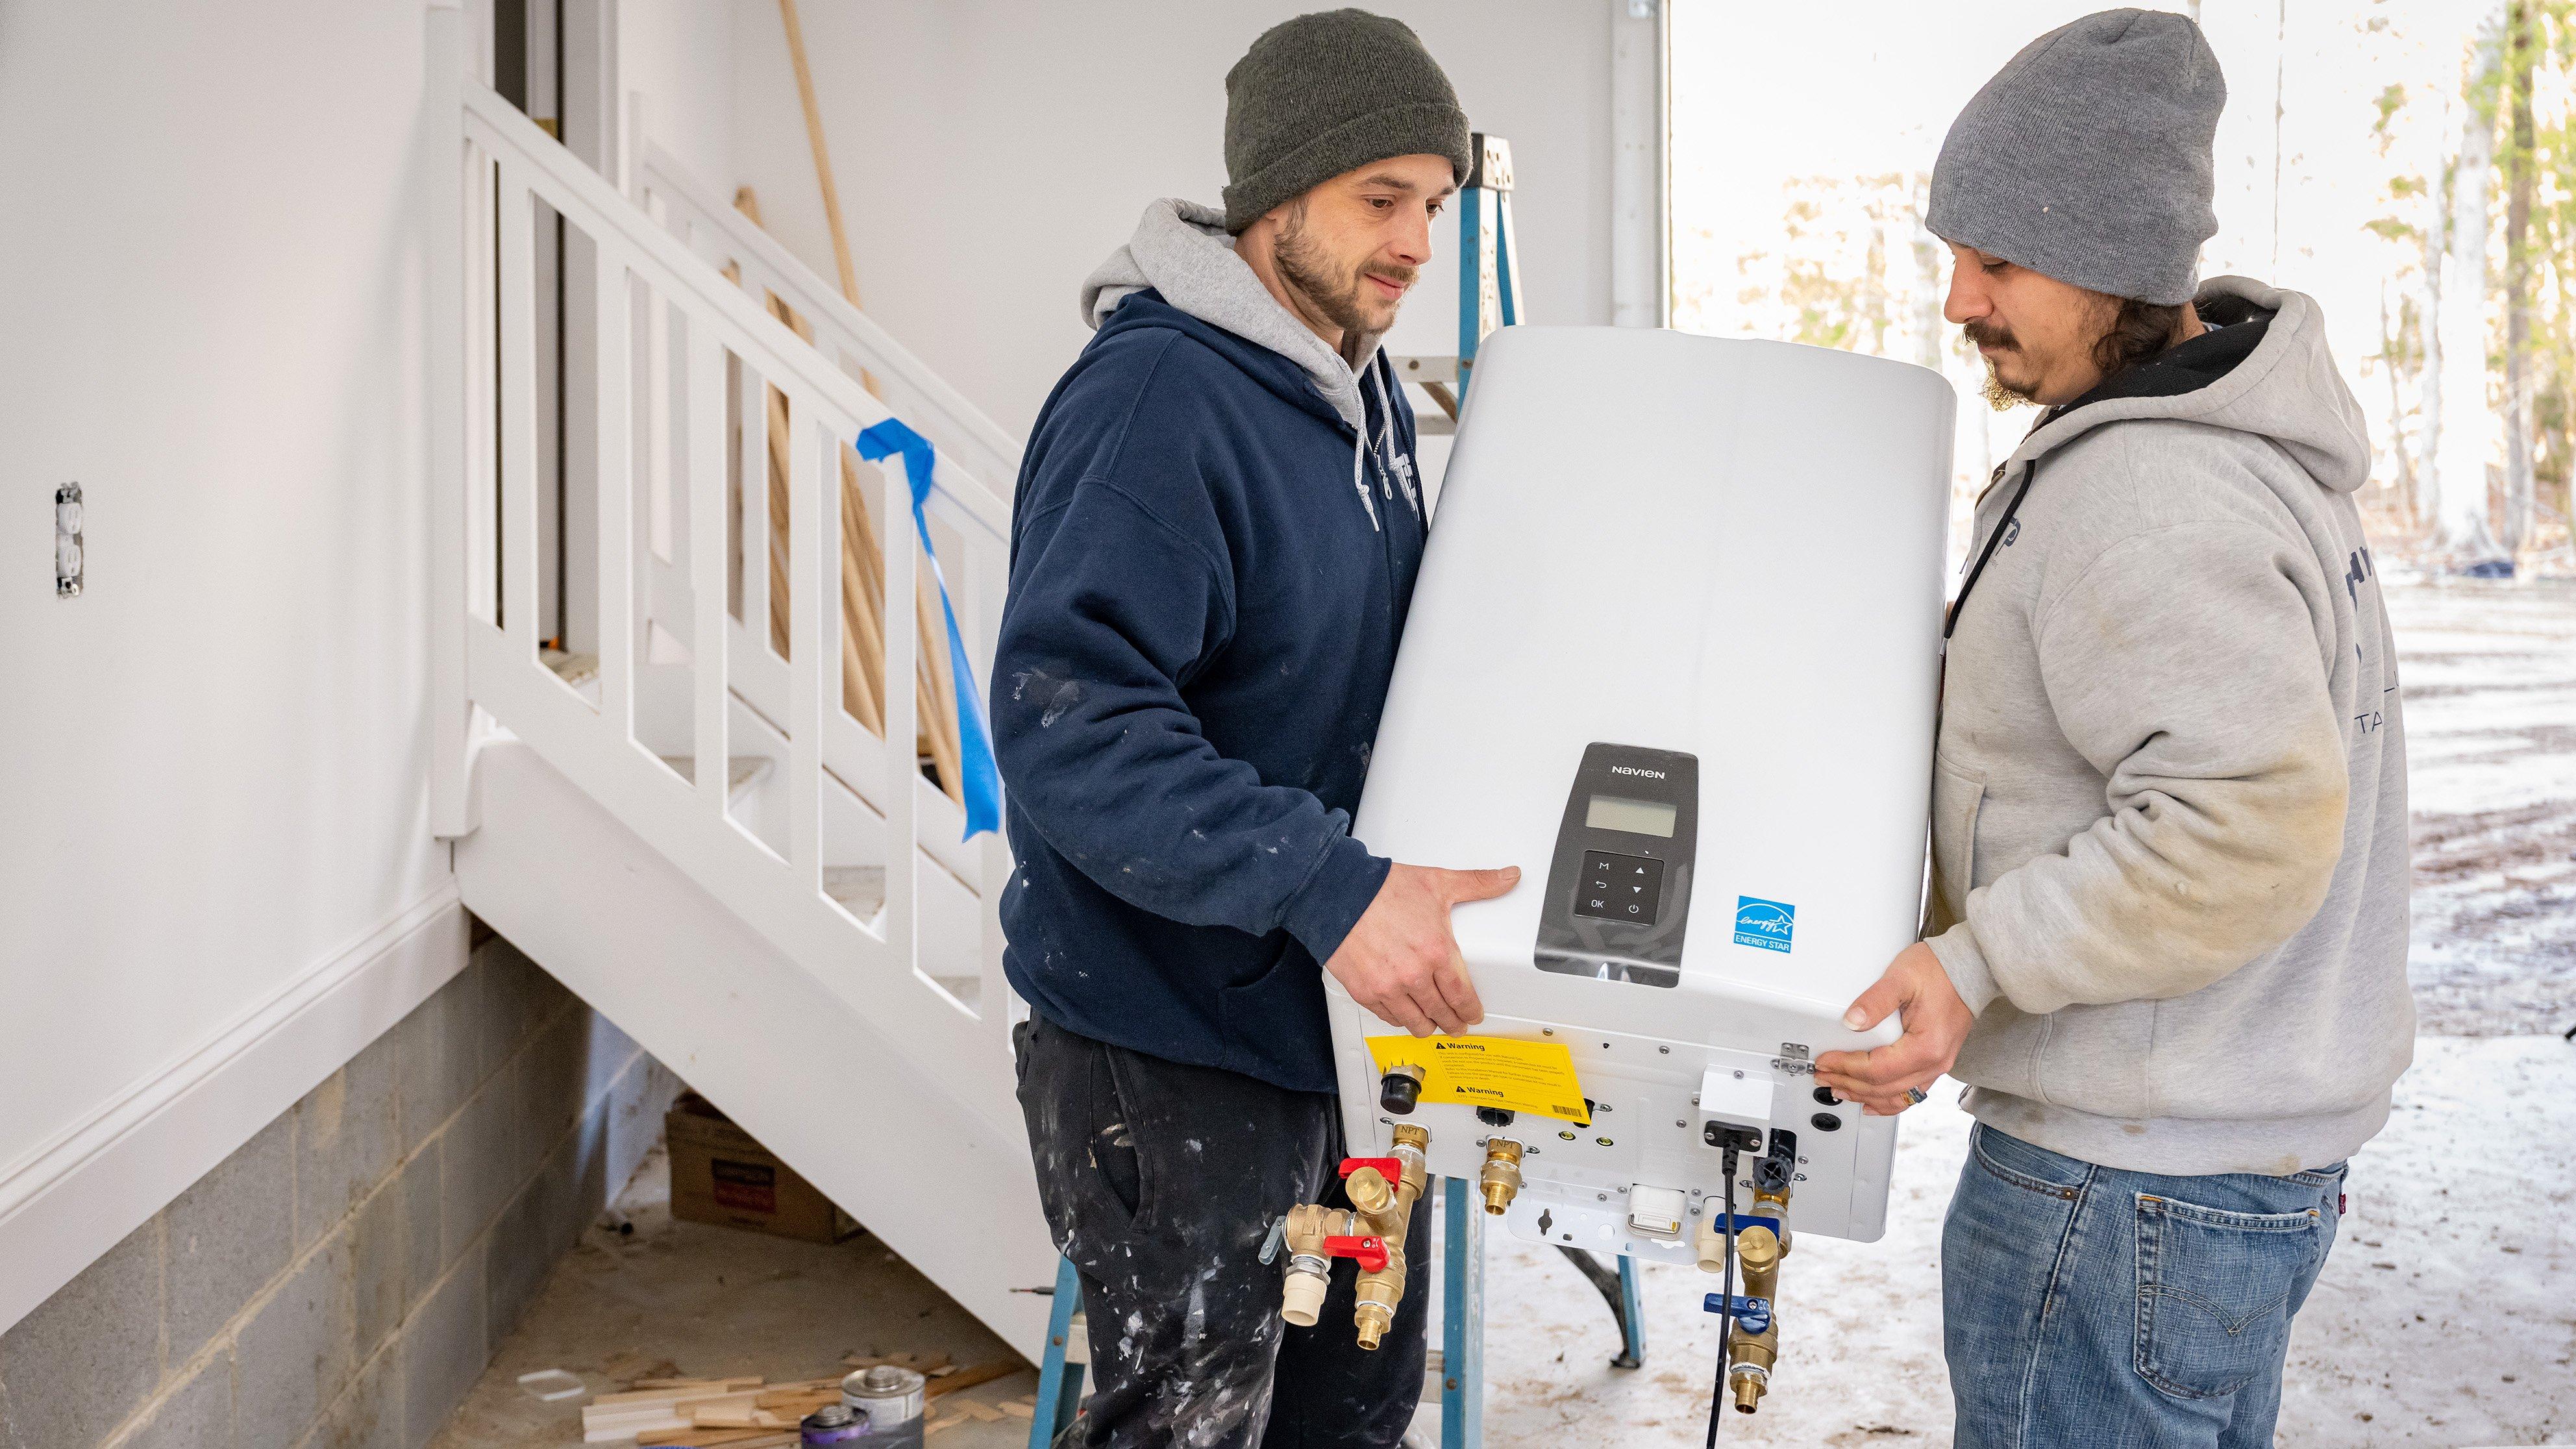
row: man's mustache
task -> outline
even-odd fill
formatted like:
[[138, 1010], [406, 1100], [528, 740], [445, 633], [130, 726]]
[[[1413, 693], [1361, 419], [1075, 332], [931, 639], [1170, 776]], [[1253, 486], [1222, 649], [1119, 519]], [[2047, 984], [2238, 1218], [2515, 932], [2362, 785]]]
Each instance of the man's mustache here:
[[2003, 350], [2015, 349], [2017, 345], [2008, 329], [1994, 325], [1982, 318], [1963, 323], [1963, 334], [1972, 344]]
[[1409, 289], [1419, 277], [1419, 268], [1409, 266], [1384, 266], [1372, 265], [1361, 268], [1362, 275], [1382, 277], [1394, 282]]

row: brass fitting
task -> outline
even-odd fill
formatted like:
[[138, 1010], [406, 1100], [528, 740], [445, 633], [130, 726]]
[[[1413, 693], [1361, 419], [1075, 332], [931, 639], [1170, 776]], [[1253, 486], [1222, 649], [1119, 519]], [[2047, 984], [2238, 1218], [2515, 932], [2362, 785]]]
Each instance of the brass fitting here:
[[1364, 1350], [1375, 1351], [1388, 1330], [1403, 1296], [1407, 1266], [1402, 1245], [1391, 1238], [1387, 1242], [1387, 1264], [1382, 1270], [1364, 1270], [1357, 1280], [1354, 1316], [1357, 1345]]
[[1781, 1241], [1768, 1226], [1756, 1225], [1740, 1230], [1736, 1237], [1736, 1257], [1743, 1274], [1746, 1296], [1769, 1297], [1776, 1284], [1777, 1269], [1782, 1253]]
[[1734, 1395], [1736, 1412], [1744, 1414], [1755, 1413], [1765, 1392], [1776, 1349], [1776, 1323], [1758, 1339], [1737, 1338], [1735, 1352], [1745, 1356], [1735, 1361], [1730, 1371], [1729, 1383]]
[[1410, 1189], [1417, 1199], [1427, 1186], [1427, 1150], [1431, 1136], [1426, 1128], [1413, 1124], [1400, 1124], [1392, 1129], [1393, 1144], [1392, 1153], [1401, 1163], [1404, 1186]]
[[1387, 1261], [1383, 1269], [1363, 1270], [1358, 1279], [1354, 1317], [1358, 1347], [1374, 1351], [1390, 1325], [1405, 1291], [1406, 1239], [1414, 1206], [1428, 1186], [1427, 1149], [1430, 1138], [1427, 1129], [1412, 1123], [1394, 1126], [1392, 1155], [1400, 1161], [1400, 1181], [1389, 1185], [1377, 1170], [1364, 1167], [1353, 1173], [1346, 1188], [1363, 1219], [1386, 1244]]
[[1355, 1208], [1346, 1212], [1308, 1203], [1290, 1209], [1282, 1238], [1289, 1257], [1282, 1312], [1289, 1323], [1309, 1327], [1317, 1320], [1329, 1283], [1331, 1252], [1326, 1239], [1338, 1237], [1374, 1237], [1383, 1242], [1386, 1258], [1382, 1266], [1363, 1269], [1358, 1278], [1354, 1319], [1359, 1347], [1374, 1351], [1389, 1328], [1404, 1294], [1406, 1265], [1404, 1246], [1413, 1210], [1427, 1186], [1427, 1129], [1405, 1123], [1394, 1128], [1392, 1153], [1399, 1166], [1398, 1179], [1391, 1183], [1376, 1166], [1360, 1166], [1346, 1179], [1345, 1190]]
[[1289, 1210], [1283, 1242], [1289, 1256], [1283, 1291], [1282, 1317], [1300, 1328], [1315, 1324], [1329, 1287], [1330, 1255], [1324, 1240], [1332, 1236], [1357, 1235], [1356, 1215], [1307, 1203]]
[[[1768, 1378], [1776, 1363], [1779, 1329], [1778, 1277], [1789, 1244], [1768, 1226], [1758, 1225], [1738, 1231], [1735, 1254], [1743, 1271], [1744, 1295], [1768, 1301], [1772, 1310], [1760, 1333], [1749, 1332], [1741, 1320], [1735, 1323], [1729, 1339], [1729, 1383], [1738, 1413], [1753, 1414], [1767, 1389]], [[1757, 1191], [1751, 1215], [1777, 1218], [1785, 1223], [1787, 1195]]]
[[1375, 1167], [1362, 1167], [1345, 1180], [1345, 1192], [1359, 1212], [1373, 1220], [1385, 1214], [1395, 1204], [1396, 1190]]
[[1503, 1215], [1524, 1184], [1520, 1166], [1524, 1150], [1522, 1143], [1496, 1136], [1488, 1141], [1485, 1160], [1478, 1177], [1478, 1185], [1488, 1215]]

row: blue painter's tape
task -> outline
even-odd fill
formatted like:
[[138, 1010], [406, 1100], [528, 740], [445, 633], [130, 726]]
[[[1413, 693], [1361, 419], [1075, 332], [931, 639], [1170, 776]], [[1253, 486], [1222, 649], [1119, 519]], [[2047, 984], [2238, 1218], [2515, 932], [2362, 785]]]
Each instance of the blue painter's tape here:
[[1792, 904], [1739, 895], [1733, 939], [1736, 944], [1786, 953], [1793, 949], [1796, 907]]
[[854, 449], [868, 462], [899, 454], [907, 475], [917, 533], [937, 584], [945, 622], [959, 730], [961, 786], [966, 818], [965, 838], [1000, 827], [1002, 788], [990, 734], [962, 635], [927, 525], [924, 506], [932, 484], [935, 456], [931, 442], [898, 419], [888, 418], [858, 434]]

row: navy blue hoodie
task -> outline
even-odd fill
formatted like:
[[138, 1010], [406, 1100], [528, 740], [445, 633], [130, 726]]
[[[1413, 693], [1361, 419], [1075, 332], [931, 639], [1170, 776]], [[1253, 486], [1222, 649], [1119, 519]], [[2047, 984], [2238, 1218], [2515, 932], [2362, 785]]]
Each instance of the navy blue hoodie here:
[[1292, 1090], [1335, 1090], [1320, 969], [1376, 894], [1389, 866], [1349, 836], [1426, 531], [1413, 481], [1414, 418], [1380, 353], [1360, 390], [1369, 446], [1298, 362], [1139, 289], [1124, 296], [1041, 411], [1016, 490], [1010, 586], [993, 674], [991, 712], [1017, 869], [1001, 901], [1007, 979], [1040, 1013], [1071, 1031], [1169, 1060], [1234, 1070]]

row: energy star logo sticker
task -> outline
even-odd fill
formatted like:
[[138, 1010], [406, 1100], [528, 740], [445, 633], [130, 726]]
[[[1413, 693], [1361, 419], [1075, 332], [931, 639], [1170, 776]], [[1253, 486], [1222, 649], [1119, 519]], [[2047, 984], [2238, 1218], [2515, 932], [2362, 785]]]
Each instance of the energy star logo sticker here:
[[1786, 953], [1792, 951], [1795, 923], [1795, 905], [1739, 895], [1733, 940], [1737, 944]]

